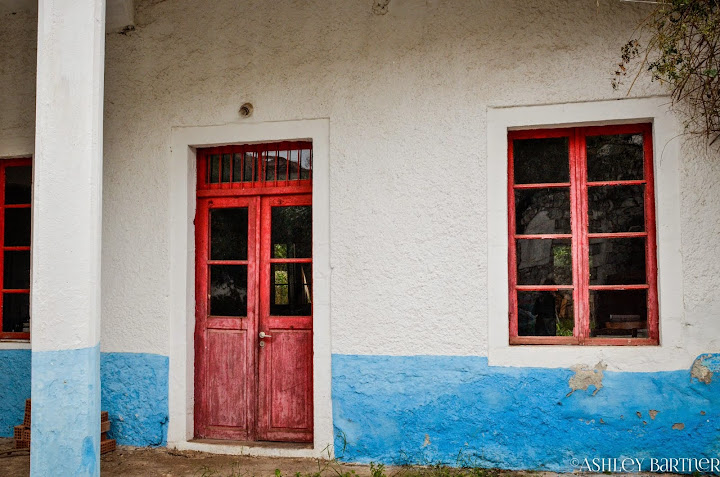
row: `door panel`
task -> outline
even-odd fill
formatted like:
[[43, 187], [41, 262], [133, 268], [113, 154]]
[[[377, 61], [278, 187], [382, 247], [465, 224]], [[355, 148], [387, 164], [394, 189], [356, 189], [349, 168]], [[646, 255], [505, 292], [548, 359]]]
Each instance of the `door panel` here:
[[313, 437], [312, 296], [312, 244], [311, 196], [263, 197], [262, 204], [260, 266], [260, 282], [262, 290], [259, 315], [259, 330], [270, 336], [263, 339], [265, 346], [260, 348], [258, 383], [259, 388], [258, 437], [264, 440], [311, 442]]
[[259, 201], [255, 198], [216, 198], [198, 200], [196, 220], [196, 266], [195, 397], [195, 436], [201, 438], [235, 439], [242, 440], [252, 439], [254, 435], [257, 386], [256, 381], [256, 359], [257, 275], [257, 205]]

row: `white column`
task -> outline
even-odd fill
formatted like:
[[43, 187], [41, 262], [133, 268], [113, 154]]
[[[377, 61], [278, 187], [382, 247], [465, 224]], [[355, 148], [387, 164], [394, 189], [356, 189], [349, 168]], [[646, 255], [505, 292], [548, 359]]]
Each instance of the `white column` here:
[[32, 385], [31, 475], [99, 475], [100, 385], [99, 361], [100, 313], [100, 283], [102, 184], [102, 131], [105, 13], [105, 0], [39, 0], [38, 19], [36, 129], [34, 172], [31, 305]]

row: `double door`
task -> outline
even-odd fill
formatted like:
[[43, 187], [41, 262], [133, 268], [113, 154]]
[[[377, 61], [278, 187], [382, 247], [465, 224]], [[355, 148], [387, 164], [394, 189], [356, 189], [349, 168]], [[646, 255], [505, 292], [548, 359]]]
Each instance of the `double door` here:
[[311, 194], [293, 195], [198, 198], [196, 222], [195, 430], [196, 438], [230, 439], [244, 441], [270, 441], [311, 442], [313, 437], [312, 300], [312, 225]]

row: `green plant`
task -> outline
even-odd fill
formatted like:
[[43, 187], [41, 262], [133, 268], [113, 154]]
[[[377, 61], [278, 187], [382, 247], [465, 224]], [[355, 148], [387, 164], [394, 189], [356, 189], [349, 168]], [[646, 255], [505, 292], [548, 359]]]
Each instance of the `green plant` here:
[[638, 38], [631, 39], [621, 48], [621, 58], [612, 84], [615, 89], [619, 88], [628, 72], [630, 63], [640, 60], [640, 66], [629, 88], [628, 93], [642, 71], [649, 71], [652, 80], [670, 86], [673, 104], [685, 116], [685, 126], [688, 133], [704, 135], [712, 145], [720, 136], [720, 0], [665, 0], [660, 2], [639, 26], [637, 31], [647, 37], [644, 48]]

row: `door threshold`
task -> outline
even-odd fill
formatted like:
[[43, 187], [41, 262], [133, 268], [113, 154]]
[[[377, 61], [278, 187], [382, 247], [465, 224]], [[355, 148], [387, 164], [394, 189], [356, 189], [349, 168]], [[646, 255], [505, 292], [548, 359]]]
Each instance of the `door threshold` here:
[[184, 442], [169, 442], [168, 447], [180, 450], [189, 450], [216, 454], [267, 457], [310, 458], [318, 458], [329, 459], [333, 457], [331, 444], [317, 450], [312, 443], [267, 442], [214, 439], [192, 439]]
[[302, 449], [313, 449], [313, 443], [274, 442], [276, 441], [246, 441], [234, 440], [216, 439], [200, 438], [198, 439], [192, 439], [187, 442], [202, 444], [228, 446], [261, 448], [274, 449], [291, 449], [295, 450]]

